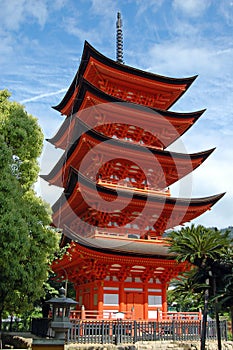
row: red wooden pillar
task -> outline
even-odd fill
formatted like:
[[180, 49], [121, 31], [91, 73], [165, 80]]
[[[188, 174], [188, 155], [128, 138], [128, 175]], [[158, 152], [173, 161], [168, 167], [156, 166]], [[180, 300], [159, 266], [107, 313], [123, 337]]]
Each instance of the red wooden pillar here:
[[167, 312], [167, 283], [163, 283], [165, 284], [162, 284], [162, 312]]
[[143, 304], [144, 310], [144, 319], [147, 320], [148, 320], [148, 284], [146, 281], [144, 284], [144, 306]]
[[103, 310], [104, 304], [103, 306], [104, 302], [103, 303], [104, 299], [104, 295], [103, 286], [103, 282], [100, 282], [98, 285], [98, 313], [101, 319], [103, 316]]
[[125, 298], [124, 287], [124, 283], [122, 280], [119, 284], [119, 311], [122, 312], [126, 311]]

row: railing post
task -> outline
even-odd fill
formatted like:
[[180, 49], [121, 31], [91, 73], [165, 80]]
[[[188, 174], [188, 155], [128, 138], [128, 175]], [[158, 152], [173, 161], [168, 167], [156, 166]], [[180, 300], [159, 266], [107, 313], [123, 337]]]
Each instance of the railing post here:
[[106, 330], [104, 326], [104, 320], [102, 320], [101, 329], [102, 340], [102, 344], [106, 343]]
[[153, 336], [152, 337], [153, 341], [156, 341], [157, 339], [156, 330], [156, 326], [157, 328], [156, 322], [153, 322], [152, 326], [153, 332]]
[[131, 317], [133, 321], [135, 318], [135, 310], [133, 306], [131, 309]]
[[160, 309], [158, 307], [157, 312], [157, 322], [161, 321], [160, 320]]
[[224, 322], [224, 338], [227, 342], [228, 340], [227, 325], [227, 321], [225, 320], [221, 322]]
[[134, 321], [133, 324], [134, 333], [133, 336], [133, 343], [136, 343], [137, 341], [137, 321]]
[[175, 326], [175, 322], [176, 321], [172, 320], [171, 329], [172, 335], [172, 339], [173, 341], [177, 340], [176, 334], [174, 333], [176, 333]]
[[86, 318], [85, 311], [85, 307], [83, 304], [81, 307], [81, 318], [82, 320]]
[[119, 332], [120, 334], [119, 327], [119, 321], [117, 321], [115, 325], [115, 345], [121, 344], [120, 343], [120, 335]]

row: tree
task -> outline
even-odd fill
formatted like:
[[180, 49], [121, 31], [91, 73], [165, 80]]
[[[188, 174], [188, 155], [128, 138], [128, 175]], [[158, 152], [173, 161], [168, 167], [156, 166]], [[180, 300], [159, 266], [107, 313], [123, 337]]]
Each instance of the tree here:
[[[232, 240], [228, 231], [222, 232], [216, 229], [209, 229], [200, 225], [195, 228], [193, 224], [191, 227], [182, 228], [179, 232], [173, 231], [167, 235], [171, 241], [170, 251], [176, 254], [176, 259], [179, 261], [187, 261], [197, 267], [201, 276], [205, 276], [206, 283], [204, 297], [203, 324], [201, 342], [201, 350], [205, 349], [206, 326], [209, 295], [209, 289], [216, 295], [216, 278], [219, 274], [223, 265], [224, 258], [232, 242]], [[221, 348], [220, 334], [218, 331], [218, 346], [220, 350]], [[218, 320], [218, 314], [216, 311], [216, 323]], [[211, 281], [211, 285], [209, 287], [209, 281]], [[216, 330], [220, 330], [218, 326]]]
[[42, 149], [43, 139], [43, 134], [35, 118], [28, 114], [20, 104], [9, 101], [10, 94], [5, 90], [0, 92], [0, 188], [0, 327], [4, 312], [13, 313], [18, 313], [30, 308], [34, 300], [38, 299], [43, 292], [43, 284], [47, 277], [49, 263], [57, 247], [57, 237], [50, 226], [51, 220], [50, 207], [37, 197], [32, 187], [38, 176], [39, 167], [37, 159]]
[[[229, 311], [231, 319], [231, 327], [232, 339], [233, 337], [233, 251], [232, 246], [230, 246], [222, 260], [220, 262], [220, 266], [219, 273], [216, 277], [217, 282], [218, 282], [216, 286], [217, 291], [216, 295], [214, 299], [219, 308], [220, 307], [222, 311]], [[229, 234], [232, 235], [232, 233]]]
[[26, 112], [23, 106], [16, 102], [9, 101], [10, 93], [6, 90], [0, 91], [0, 131], [8, 148], [12, 155], [12, 165], [15, 175], [19, 181], [20, 185], [26, 190], [30, 189], [31, 187], [37, 180], [39, 171], [38, 158], [41, 154], [43, 143], [43, 134], [41, 129], [38, 124], [37, 119]]
[[192, 268], [191, 270], [184, 273], [183, 275], [171, 282], [172, 289], [168, 290], [168, 302], [171, 304], [176, 304], [177, 311], [181, 311], [185, 312], [190, 311], [195, 311], [199, 310], [203, 308], [203, 291], [205, 284], [200, 280], [202, 279], [197, 268]]

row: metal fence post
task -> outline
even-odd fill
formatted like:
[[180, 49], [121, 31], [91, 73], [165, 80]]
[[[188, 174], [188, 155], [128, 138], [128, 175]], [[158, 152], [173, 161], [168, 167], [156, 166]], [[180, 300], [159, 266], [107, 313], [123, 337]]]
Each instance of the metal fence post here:
[[174, 341], [177, 339], [177, 335], [176, 332], [177, 334], [177, 329], [175, 329], [175, 322], [176, 321], [172, 320], [171, 329], [172, 336], [172, 340]]
[[134, 331], [133, 336], [133, 343], [136, 343], [137, 341], [137, 321], [134, 321], [133, 323], [133, 327], [132, 327]]
[[152, 340], [155, 341], [157, 340], [156, 330], [157, 324], [156, 326], [156, 322], [154, 322], [152, 323], [152, 327], [153, 333]]

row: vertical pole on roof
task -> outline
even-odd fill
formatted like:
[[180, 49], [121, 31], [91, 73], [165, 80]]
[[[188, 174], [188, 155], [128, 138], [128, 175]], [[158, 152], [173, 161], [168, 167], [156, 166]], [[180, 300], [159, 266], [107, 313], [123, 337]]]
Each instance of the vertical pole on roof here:
[[117, 46], [116, 55], [116, 61], [119, 63], [123, 64], [123, 40], [122, 25], [122, 21], [120, 12], [118, 12], [117, 15], [117, 20], [116, 24], [117, 34], [116, 42]]

